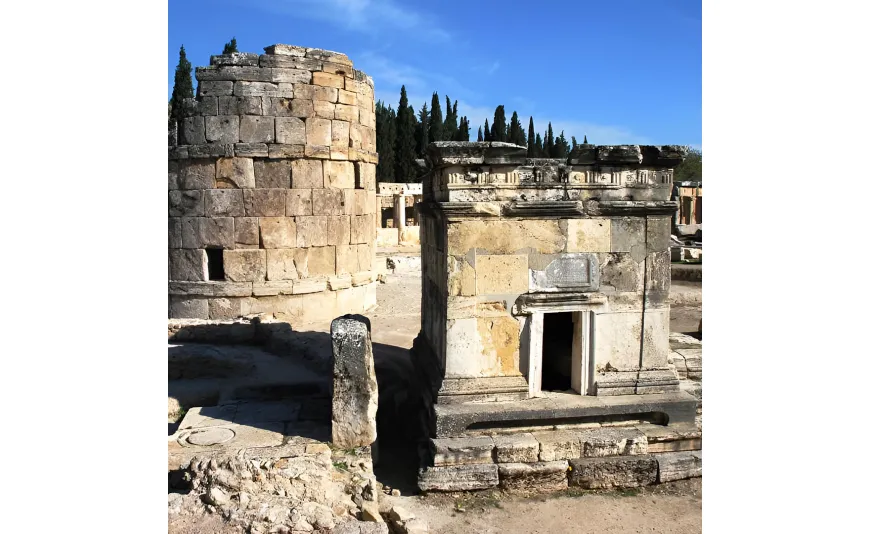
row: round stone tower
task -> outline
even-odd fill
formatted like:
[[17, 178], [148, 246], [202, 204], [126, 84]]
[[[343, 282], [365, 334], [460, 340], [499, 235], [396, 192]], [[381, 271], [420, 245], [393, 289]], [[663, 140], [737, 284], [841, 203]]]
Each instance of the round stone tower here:
[[340, 314], [364, 312], [376, 304], [376, 276], [372, 273], [376, 231], [374, 88], [372, 78], [355, 69], [346, 54], [280, 44], [266, 47], [264, 55], [245, 53], [211, 56], [210, 66], [196, 68], [197, 96], [184, 102], [184, 118], [177, 131], [178, 144], [169, 148], [169, 318], [229, 319], [266, 312], [293, 323], [333, 319]]

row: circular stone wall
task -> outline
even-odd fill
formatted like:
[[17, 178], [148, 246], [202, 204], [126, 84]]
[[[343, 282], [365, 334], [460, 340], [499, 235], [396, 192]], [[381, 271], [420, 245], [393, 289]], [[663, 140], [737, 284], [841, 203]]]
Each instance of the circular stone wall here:
[[345, 54], [286, 45], [272, 45], [261, 55], [246, 53], [212, 56], [211, 66], [196, 68], [197, 98], [186, 100], [183, 123], [178, 125], [178, 145], [169, 148], [169, 318], [227, 319], [268, 312], [291, 322], [326, 320], [343, 314], [363, 312], [375, 305], [376, 276], [372, 273], [376, 228], [374, 89], [372, 78], [355, 69]]

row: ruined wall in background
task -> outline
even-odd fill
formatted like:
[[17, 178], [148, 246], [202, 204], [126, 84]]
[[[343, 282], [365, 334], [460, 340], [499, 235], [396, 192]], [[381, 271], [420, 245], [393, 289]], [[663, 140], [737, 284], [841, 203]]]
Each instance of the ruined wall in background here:
[[372, 270], [376, 237], [375, 144], [374, 90], [372, 78], [357, 70], [345, 54], [287, 45], [272, 45], [261, 55], [246, 53], [212, 56], [210, 66], [196, 68], [197, 98], [185, 100], [184, 120], [178, 129], [178, 145], [169, 148], [169, 318], [228, 319], [257, 313], [274, 313], [294, 323], [330, 319], [342, 314], [362, 312], [374, 306], [376, 282]]

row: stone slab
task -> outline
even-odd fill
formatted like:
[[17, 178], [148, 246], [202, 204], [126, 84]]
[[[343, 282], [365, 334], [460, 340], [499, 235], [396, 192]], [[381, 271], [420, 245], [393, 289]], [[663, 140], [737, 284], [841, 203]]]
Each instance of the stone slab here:
[[580, 439], [580, 435], [576, 432], [565, 430], [558, 430], [554, 431], [549, 431], [537, 432], [531, 433], [540, 445], [540, 460], [545, 462], [575, 458], [583, 456], [583, 445]]
[[454, 438], [443, 438], [430, 440], [430, 446], [433, 456], [433, 462], [435, 466], [492, 463], [492, 451], [494, 446], [493, 439], [489, 437], [458, 437]]
[[688, 451], [684, 452], [667, 452], [654, 455], [658, 463], [658, 477], [657, 481], [660, 483], [702, 476], [701, 470], [702, 456], [701, 451]]
[[525, 462], [523, 463], [537, 462], [539, 458], [539, 443], [530, 432], [518, 434], [498, 435], [493, 437], [494, 447], [494, 458], [497, 463], [508, 463]]
[[657, 462], [654, 456], [648, 455], [642, 456], [621, 456], [601, 458], [587, 458], [573, 459], [568, 462], [571, 469], [568, 476], [569, 485], [589, 489], [631, 488], [650, 485], [656, 483], [658, 472]]
[[499, 486], [507, 490], [559, 491], [568, 487], [567, 475], [569, 466], [566, 460], [561, 461], [526, 463], [506, 463], [498, 465]]
[[459, 465], [436, 467], [431, 467], [418, 473], [418, 486], [421, 491], [465, 491], [491, 488], [498, 485], [498, 466], [494, 464], [477, 464], [473, 465]]

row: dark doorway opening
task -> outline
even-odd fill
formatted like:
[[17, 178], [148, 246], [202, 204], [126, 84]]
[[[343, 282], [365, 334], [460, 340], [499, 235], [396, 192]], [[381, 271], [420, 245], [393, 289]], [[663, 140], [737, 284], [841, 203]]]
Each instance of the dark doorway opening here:
[[208, 279], [212, 281], [219, 280], [225, 280], [224, 266], [223, 261], [223, 250], [218, 248], [206, 248], [208, 271]]
[[541, 389], [548, 391], [565, 391], [571, 389], [572, 351], [574, 330], [573, 315], [570, 311], [561, 313], [544, 313], [542, 348], [542, 374]]

